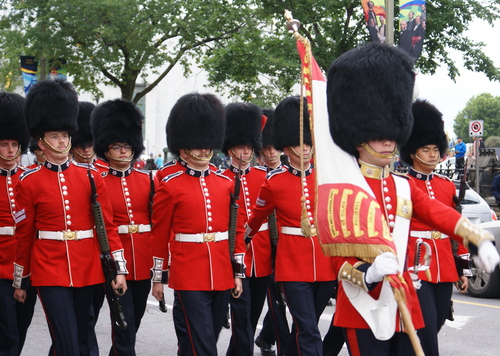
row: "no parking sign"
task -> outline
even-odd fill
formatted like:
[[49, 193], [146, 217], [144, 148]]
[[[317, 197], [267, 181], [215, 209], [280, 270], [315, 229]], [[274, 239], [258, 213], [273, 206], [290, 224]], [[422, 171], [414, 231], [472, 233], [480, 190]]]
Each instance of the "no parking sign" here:
[[469, 123], [469, 136], [474, 137], [484, 136], [483, 135], [483, 120], [471, 120]]

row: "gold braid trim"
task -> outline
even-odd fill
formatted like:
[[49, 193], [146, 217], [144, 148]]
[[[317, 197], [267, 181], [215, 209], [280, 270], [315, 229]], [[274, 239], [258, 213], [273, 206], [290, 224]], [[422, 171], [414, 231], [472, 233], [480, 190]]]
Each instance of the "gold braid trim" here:
[[386, 245], [380, 244], [375, 244], [361, 243], [357, 244], [351, 243], [332, 243], [330, 244], [321, 244], [322, 252], [327, 256], [350, 257], [355, 257], [369, 263], [373, 263], [374, 259], [380, 254], [384, 252], [395, 252], [392, 248]]
[[341, 268], [338, 275], [338, 279], [349, 283], [354, 286], [358, 287], [368, 292], [368, 288], [365, 282], [365, 272], [360, 271], [356, 267], [366, 263], [361, 261], [354, 264], [354, 266], [347, 262], [344, 263]]
[[469, 243], [474, 244], [477, 248], [484, 241], [494, 241], [494, 236], [486, 230], [482, 229], [475, 225], [466, 218], [462, 217], [457, 223], [455, 230], [455, 234], [463, 238], [463, 243], [466, 248], [469, 249]]

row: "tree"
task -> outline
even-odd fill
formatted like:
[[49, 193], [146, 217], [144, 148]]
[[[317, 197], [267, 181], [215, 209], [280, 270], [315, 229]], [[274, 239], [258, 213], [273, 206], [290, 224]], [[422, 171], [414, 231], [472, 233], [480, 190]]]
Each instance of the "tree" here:
[[[136, 102], [155, 87], [178, 63], [183, 66], [185, 73], [189, 72], [190, 64], [201, 61], [210, 51], [210, 46], [216, 43], [221, 47], [236, 34], [243, 35], [247, 32], [255, 32], [254, 2], [246, 0], [89, 0], [56, 1], [52, 0], [2, 0], [4, 12], [0, 24], [0, 44], [4, 52], [12, 55], [1, 59], [5, 73], [16, 70], [19, 66], [19, 54], [28, 54], [47, 59], [62, 58], [67, 60], [68, 71], [74, 79], [73, 83], [79, 88], [93, 92], [97, 97], [101, 95], [97, 87], [100, 82], [120, 87], [123, 98]], [[145, 89], [133, 95], [138, 81], [145, 81], [150, 73]]]
[[491, 136], [500, 136], [500, 96], [495, 97], [488, 93], [484, 93], [473, 97], [468, 101], [464, 109], [460, 111], [455, 119], [454, 126], [454, 131], [457, 136], [468, 137], [469, 135], [469, 122], [472, 120], [483, 120], [483, 135], [486, 139]]
[[[18, 54], [30, 54], [42, 58], [65, 58], [68, 62], [68, 70], [78, 88], [93, 92], [99, 97], [98, 82], [119, 86], [124, 98], [131, 99], [137, 81], [146, 83], [145, 89], [134, 96], [135, 103], [168, 74], [177, 63], [181, 64], [187, 75], [193, 62], [207, 71], [210, 84], [235, 100], [251, 101], [264, 106], [276, 104], [282, 97], [291, 93], [299, 77], [299, 61], [294, 41], [286, 30], [282, 12], [288, 8], [302, 23], [300, 32], [311, 41], [314, 55], [321, 68], [326, 72], [332, 61], [344, 52], [369, 40], [360, 0], [333, 1], [329, 0], [132, 0], [0, 0], [4, 10], [0, 20], [0, 46], [2, 53], [0, 60], [0, 84], [4, 81], [5, 74], [18, 72]], [[500, 80], [500, 71], [482, 51], [482, 44], [472, 42], [464, 34], [473, 19], [482, 19], [491, 24], [500, 16], [500, 0], [492, 0], [484, 7], [481, 1], [437, 0], [427, 1], [428, 21], [423, 53], [416, 65], [421, 72], [433, 74], [440, 65], [446, 66], [452, 80], [460, 73], [449, 55], [450, 48], [462, 52], [466, 69], [485, 73], [490, 80]], [[395, 18], [399, 14], [395, 4]]]
[[489, 148], [500, 147], [500, 136], [489, 136], [485, 141], [485, 147]]
[[[294, 41], [286, 31], [283, 16], [283, 9], [291, 10], [294, 17], [302, 22], [300, 31], [311, 43], [313, 53], [320, 67], [326, 73], [330, 65], [338, 56], [346, 51], [369, 41], [369, 37], [360, 0], [333, 1], [329, 0], [304, 0], [300, 1], [280, 0], [262, 0], [262, 14], [267, 13], [272, 15], [265, 28], [265, 33], [258, 38], [243, 44], [233, 38], [226, 48], [213, 54], [209, 61], [204, 62], [204, 68], [208, 71], [210, 82], [223, 92], [254, 100], [272, 97], [277, 88], [282, 88], [280, 93], [281, 97], [291, 91], [291, 84], [297, 83], [299, 76], [299, 63]], [[434, 74], [439, 66], [443, 65], [447, 67], [450, 78], [455, 79], [460, 73], [454, 62], [449, 55], [451, 49], [462, 52], [466, 69], [485, 73], [490, 80], [500, 81], [500, 71], [482, 50], [483, 44], [474, 42], [466, 37], [465, 31], [474, 19], [482, 19], [491, 24], [500, 16], [500, 0], [494, 0], [483, 6], [481, 1], [436, 0], [427, 2], [428, 14], [426, 36], [421, 56], [415, 66], [421, 73]], [[396, 2], [394, 13], [397, 20], [399, 12]], [[395, 30], [397, 44], [399, 32]], [[239, 61], [250, 57], [249, 61]], [[395, 20], [395, 29], [398, 24]]]

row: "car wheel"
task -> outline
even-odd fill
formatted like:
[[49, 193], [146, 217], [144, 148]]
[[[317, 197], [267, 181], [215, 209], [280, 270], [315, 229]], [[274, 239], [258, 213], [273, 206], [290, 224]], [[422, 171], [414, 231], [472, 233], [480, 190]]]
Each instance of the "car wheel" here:
[[479, 298], [491, 298], [495, 297], [500, 296], [500, 271], [498, 266], [492, 274], [487, 273], [484, 271], [476, 268], [473, 261], [471, 261], [472, 265], [471, 271], [473, 276], [469, 278], [469, 283], [468, 292], [471, 296]]

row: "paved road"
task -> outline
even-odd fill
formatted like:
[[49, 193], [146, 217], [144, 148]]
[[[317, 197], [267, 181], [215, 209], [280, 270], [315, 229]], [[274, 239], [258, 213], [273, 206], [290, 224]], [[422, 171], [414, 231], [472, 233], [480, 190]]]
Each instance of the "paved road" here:
[[[500, 350], [499, 326], [500, 322], [500, 299], [478, 299], [455, 292], [453, 296], [455, 306], [455, 321], [446, 323], [439, 334], [440, 342], [441, 356], [499, 356]], [[166, 289], [167, 303], [169, 310], [167, 314], [160, 312], [154, 299], [150, 297], [146, 313], [137, 337], [136, 355], [157, 355], [174, 356], [176, 352], [176, 340], [171, 313], [172, 293]], [[47, 354], [50, 344], [50, 339], [41, 306], [38, 302], [33, 322], [29, 330], [25, 347], [22, 356], [37, 356]], [[109, 320], [105, 317], [108, 313], [106, 305], [104, 306], [96, 328], [97, 335], [102, 355], [107, 355], [110, 347], [110, 331]], [[320, 321], [320, 329], [323, 336], [328, 329], [335, 307], [327, 307]], [[219, 355], [225, 355], [230, 336], [230, 330], [223, 329], [218, 342]], [[339, 356], [348, 356], [345, 346]], [[260, 355], [259, 348], [255, 348], [255, 356]]]

